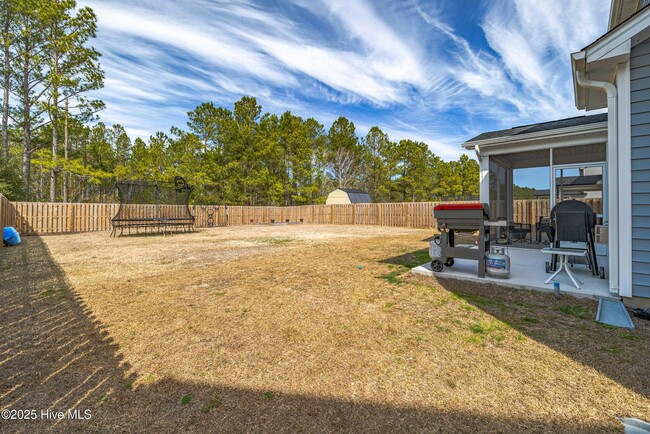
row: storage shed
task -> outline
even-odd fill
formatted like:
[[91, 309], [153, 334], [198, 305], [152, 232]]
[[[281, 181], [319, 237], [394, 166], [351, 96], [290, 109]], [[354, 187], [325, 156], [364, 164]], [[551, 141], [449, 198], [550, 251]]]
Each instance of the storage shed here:
[[331, 192], [328, 196], [326, 202], [327, 205], [336, 204], [345, 204], [368, 203], [372, 203], [372, 200], [370, 196], [367, 192], [361, 190], [344, 188], [340, 188]]

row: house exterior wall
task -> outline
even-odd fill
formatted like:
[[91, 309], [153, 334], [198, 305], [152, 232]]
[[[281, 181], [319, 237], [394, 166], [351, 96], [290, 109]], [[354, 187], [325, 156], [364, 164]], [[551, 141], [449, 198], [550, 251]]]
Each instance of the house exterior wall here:
[[632, 212], [632, 296], [650, 298], [650, 39], [632, 48], [630, 62], [631, 137], [631, 168]]

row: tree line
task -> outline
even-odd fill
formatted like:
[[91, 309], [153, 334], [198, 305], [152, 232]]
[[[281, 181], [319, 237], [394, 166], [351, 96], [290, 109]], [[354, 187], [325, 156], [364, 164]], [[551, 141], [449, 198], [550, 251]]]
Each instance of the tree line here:
[[[69, 119], [67, 130], [67, 155], [54, 156], [48, 142], [51, 127], [45, 126], [33, 141], [42, 145], [33, 153], [32, 162], [39, 175], [30, 183], [34, 200], [52, 200], [44, 186], [49, 185], [52, 172], [69, 174], [70, 182], [64, 184], [64, 178], [56, 181], [54, 201], [112, 201], [114, 180], [136, 179], [171, 181], [177, 176], [182, 176], [194, 187], [193, 198], [196, 203], [219, 203], [237, 205], [295, 205], [323, 203], [328, 193], [335, 188], [354, 188], [366, 190], [376, 202], [423, 201], [446, 199], [473, 198], [478, 196], [478, 163], [464, 155], [455, 161], [444, 161], [429, 150], [425, 143], [411, 140], [391, 141], [388, 135], [375, 125], [364, 137], [358, 138], [353, 122], [342, 116], [335, 120], [328, 130], [314, 118], [304, 119], [288, 111], [280, 115], [264, 113], [254, 97], [243, 97], [229, 110], [210, 103], [201, 104], [188, 114], [187, 129], [172, 127], [169, 133], [157, 132], [146, 141], [138, 138], [132, 141], [120, 125], [108, 126], [101, 122], [87, 126], [77, 119]], [[11, 192], [21, 194], [15, 187]]]
[[99, 65], [100, 53], [88, 45], [96, 31], [96, 17], [89, 7], [77, 9], [74, 0], [41, 1], [35, 0], [3, 0], [1, 23], [2, 137], [0, 192], [12, 199], [62, 201], [115, 201], [113, 185], [116, 180], [135, 179], [170, 181], [176, 176], [183, 176], [194, 189], [193, 198], [196, 203], [220, 203], [237, 205], [294, 205], [322, 203], [333, 188], [357, 188], [367, 191], [375, 202], [421, 201], [478, 197], [479, 169], [475, 161], [463, 155], [456, 161], [444, 161], [429, 150], [425, 143], [411, 140], [391, 141], [388, 135], [375, 125], [363, 138], [358, 136], [354, 123], [341, 115], [328, 129], [314, 118], [305, 119], [288, 111], [280, 115], [264, 112], [254, 97], [246, 96], [235, 102], [232, 110], [207, 102], [190, 111], [185, 128], [172, 127], [168, 133], [157, 132], [146, 140], [131, 140], [121, 125], [108, 126], [96, 120], [103, 103], [87, 97], [88, 92], [103, 87], [103, 73]]

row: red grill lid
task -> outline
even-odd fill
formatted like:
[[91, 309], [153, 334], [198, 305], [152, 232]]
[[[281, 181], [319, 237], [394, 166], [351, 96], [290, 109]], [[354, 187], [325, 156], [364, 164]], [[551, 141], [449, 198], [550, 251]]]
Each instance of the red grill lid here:
[[434, 207], [434, 211], [441, 210], [466, 210], [483, 209], [484, 207], [482, 203], [460, 203], [458, 204], [439, 204]]

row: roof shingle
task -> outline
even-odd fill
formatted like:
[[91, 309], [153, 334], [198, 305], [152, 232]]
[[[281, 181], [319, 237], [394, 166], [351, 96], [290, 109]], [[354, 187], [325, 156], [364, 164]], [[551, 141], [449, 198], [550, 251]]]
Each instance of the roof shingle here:
[[607, 121], [607, 113], [601, 113], [601, 114], [582, 116], [534, 124], [514, 127], [509, 129], [500, 130], [483, 133], [467, 141], [467, 143], [502, 137], [507, 137], [532, 133], [556, 129], [585, 125]]

